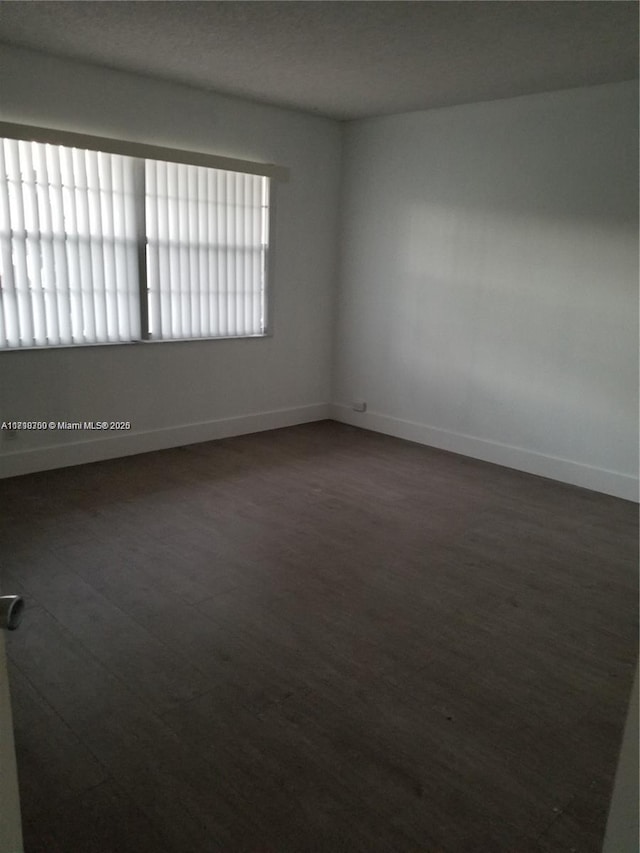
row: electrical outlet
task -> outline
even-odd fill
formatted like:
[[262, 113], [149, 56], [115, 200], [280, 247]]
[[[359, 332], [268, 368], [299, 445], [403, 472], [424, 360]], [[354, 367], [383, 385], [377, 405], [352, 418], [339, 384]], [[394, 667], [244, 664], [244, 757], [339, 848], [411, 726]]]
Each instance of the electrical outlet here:
[[367, 403], [362, 400], [355, 400], [352, 405], [353, 411], [358, 412], [367, 412]]

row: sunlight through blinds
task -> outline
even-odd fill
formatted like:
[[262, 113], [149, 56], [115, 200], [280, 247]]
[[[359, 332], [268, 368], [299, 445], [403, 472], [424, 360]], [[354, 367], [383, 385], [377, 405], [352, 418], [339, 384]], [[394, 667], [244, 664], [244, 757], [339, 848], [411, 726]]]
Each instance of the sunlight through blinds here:
[[134, 192], [134, 159], [124, 156], [26, 141], [1, 139], [0, 149], [0, 348], [61, 345], [129, 341], [140, 337], [136, 220]]
[[265, 297], [268, 239], [269, 177], [162, 161], [145, 160], [145, 211], [147, 242], [146, 251], [149, 313], [149, 333], [151, 340], [262, 335], [266, 328]]

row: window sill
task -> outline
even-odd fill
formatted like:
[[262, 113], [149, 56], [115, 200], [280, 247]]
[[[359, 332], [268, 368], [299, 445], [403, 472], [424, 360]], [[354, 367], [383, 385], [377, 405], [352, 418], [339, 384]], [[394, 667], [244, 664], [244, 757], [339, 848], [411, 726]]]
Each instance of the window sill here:
[[273, 332], [266, 332], [261, 334], [188, 338], [154, 339], [144, 339], [132, 341], [112, 341], [88, 343], [22, 347], [9, 347], [0, 349], [0, 355], [8, 353], [33, 352], [46, 352], [54, 350], [78, 350], [87, 348], [150, 345], [182, 343], [194, 343], [218, 341], [258, 340], [273, 337]]

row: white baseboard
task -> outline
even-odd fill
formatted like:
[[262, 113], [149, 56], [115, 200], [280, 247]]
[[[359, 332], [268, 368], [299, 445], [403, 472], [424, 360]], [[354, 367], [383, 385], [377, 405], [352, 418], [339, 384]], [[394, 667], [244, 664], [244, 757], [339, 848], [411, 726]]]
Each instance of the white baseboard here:
[[478, 459], [632, 501], [638, 502], [639, 478], [608, 470], [592, 467], [564, 459], [549, 456], [504, 444], [444, 430], [374, 412], [358, 413], [346, 405], [332, 404], [330, 408], [330, 417], [337, 421]]
[[329, 404], [316, 404], [301, 407], [256, 413], [242, 416], [140, 432], [124, 432], [93, 440], [86, 440], [2, 453], [0, 457], [0, 478], [8, 477], [170, 448], [284, 427], [325, 419], [329, 417]]
[[8, 477], [170, 448], [300, 424], [330, 418], [334, 420], [468, 456], [628, 500], [638, 502], [638, 478], [604, 469], [597, 468], [503, 444], [435, 428], [373, 412], [357, 413], [344, 404], [320, 404], [258, 413], [135, 433], [121, 433], [93, 440], [75, 441], [61, 444], [0, 453], [0, 478]]

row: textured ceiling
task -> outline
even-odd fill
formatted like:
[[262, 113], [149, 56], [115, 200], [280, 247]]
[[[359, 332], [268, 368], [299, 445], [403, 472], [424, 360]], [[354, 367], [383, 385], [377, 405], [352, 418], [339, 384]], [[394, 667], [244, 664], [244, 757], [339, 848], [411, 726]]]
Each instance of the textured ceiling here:
[[464, 2], [339, 2], [241, 2], [23, 2], [17, 0], [0, 5], [0, 40], [119, 69], [133, 71], [256, 100], [344, 119], [393, 113], [636, 78], [638, 71], [638, 7], [636, 2], [584, 0], [569, 2], [486, 2], [479, 0]]

